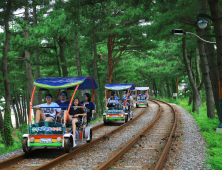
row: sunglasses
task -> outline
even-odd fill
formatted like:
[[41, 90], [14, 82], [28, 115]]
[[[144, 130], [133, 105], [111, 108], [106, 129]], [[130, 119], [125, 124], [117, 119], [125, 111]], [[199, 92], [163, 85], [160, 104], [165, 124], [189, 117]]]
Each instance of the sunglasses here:
[[51, 99], [51, 97], [47, 96], [46, 99]]
[[66, 97], [66, 94], [62, 93], [61, 96]]

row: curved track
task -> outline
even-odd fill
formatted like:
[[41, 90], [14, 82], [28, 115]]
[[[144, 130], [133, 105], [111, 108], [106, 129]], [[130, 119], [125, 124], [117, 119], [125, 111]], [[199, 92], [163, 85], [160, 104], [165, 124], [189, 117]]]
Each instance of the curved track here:
[[[160, 109], [158, 114], [154, 121], [150, 124], [133, 139], [123, 148], [117, 153], [111, 157], [108, 161], [103, 163], [98, 169], [99, 170], [109, 169], [113, 165], [115, 165], [111, 168], [118, 169], [152, 169], [159, 170], [163, 168], [166, 159], [172, 144], [172, 140], [174, 136], [176, 128], [177, 120], [177, 116], [175, 111], [173, 107], [168, 103], [156, 100], [150, 100], [159, 105]], [[160, 103], [163, 103], [172, 109], [170, 113], [165, 106], [164, 110], [160, 104]], [[159, 149], [149, 147], [155, 144], [160, 145]], [[117, 163], [116, 162], [121, 159], [121, 161]], [[166, 113], [162, 113], [162, 111], [165, 112]], [[161, 145], [165, 145], [164, 147]], [[162, 149], [162, 153], [160, 152]]]
[[[166, 138], [165, 143], [163, 141], [162, 145], [166, 145], [160, 149], [163, 152], [159, 152], [159, 158], [157, 162], [156, 160], [155, 166], [153, 163], [152, 165], [148, 164], [140, 168], [145, 169], [162, 169], [170, 149], [172, 143], [172, 139], [175, 133], [177, 121], [177, 117], [173, 107], [169, 104], [165, 102], [149, 99], [155, 103], [159, 106], [159, 111], [157, 115], [151, 123], [144, 128], [135, 136], [130, 139], [125, 145], [120, 147], [108, 160], [98, 166], [97, 165], [97, 169], [108, 169], [114, 165], [118, 169], [122, 169], [126, 165], [121, 166], [116, 163], [120, 158], [125, 159], [123, 155], [128, 152], [137, 144], [142, 140], [148, 136], [146, 135], [151, 135], [147, 138], [152, 138], [151, 130], [154, 132], [153, 136], [159, 136], [163, 135], [164, 131], [165, 131], [164, 126], [170, 126], [169, 130], [166, 132], [165, 137]], [[125, 129], [138, 119], [145, 113], [146, 113], [146, 109], [133, 108], [141, 111], [141, 112], [130, 121], [126, 123], [116, 127], [112, 126], [112, 128], [103, 124], [98, 125], [92, 128], [93, 132], [100, 131], [105, 128], [107, 132], [109, 128], [109, 132], [101, 135], [101, 134], [90, 142], [79, 147], [75, 149], [70, 153], [63, 153], [56, 158], [48, 161], [47, 160], [45, 164], [33, 165], [32, 168], [39, 169], [50, 169], [71, 159], [77, 155], [83, 153], [90, 148], [97, 144], [100, 145], [101, 141], [104, 141], [110, 138], [113, 134], [117, 133], [117, 136], [121, 129]], [[13, 168], [12, 165], [22, 161], [27, 158], [25, 154], [19, 155], [1, 162], [0, 163], [0, 169], [8, 167], [9, 169], [15, 169], [15, 167]], [[163, 117], [164, 114], [162, 112], [166, 112], [159, 103], [163, 103], [167, 105], [171, 108], [172, 116]], [[132, 166], [124, 169], [133, 169], [139, 166]], [[166, 120], [167, 117], [170, 117], [170, 119]], [[35, 154], [34, 152], [39, 152], [36, 150], [32, 153]], [[159, 142], [160, 139], [155, 139]], [[164, 125], [164, 121], [167, 125]], [[167, 124], [169, 121], [171, 124]], [[147, 153], [150, 150], [146, 150]], [[141, 150], [148, 149], [145, 148]]]
[[[75, 149], [70, 153], [65, 153], [62, 151], [52, 151], [52, 156], [57, 153], [60, 152], [60, 154], [58, 154], [58, 157], [41, 166], [38, 165], [40, 164], [33, 164], [33, 167], [39, 166], [39, 167], [35, 169], [48, 169], [53, 167], [66, 161], [70, 159], [74, 156], [77, 155], [85, 150], [89, 149], [89, 148], [98, 143], [101, 141], [105, 140], [110, 137], [110, 136], [126, 126], [130, 125], [132, 123], [142, 115], [145, 111], [145, 108], [144, 110], [137, 114], [133, 114], [136, 115], [132, 120], [125, 123], [120, 126], [113, 126], [109, 128], [109, 125], [108, 128], [109, 130], [107, 130], [107, 126], [103, 126], [105, 125], [103, 123], [99, 125], [92, 127], [92, 129], [93, 133], [97, 131], [101, 131], [104, 127], [106, 129], [106, 133], [108, 131], [108, 132], [93, 140], [89, 143], [87, 143]], [[20, 162], [29, 158], [26, 154], [21, 154], [16, 156], [0, 162], [0, 169], [8, 168], [12, 169], [16, 169], [16, 166], [13, 166], [21, 163]], [[42, 155], [42, 151], [40, 150], [34, 150], [32, 153], [32, 155], [38, 155], [40, 152]], [[138, 109], [134, 108], [132, 110], [138, 111]], [[49, 152], [48, 149], [47, 152]]]

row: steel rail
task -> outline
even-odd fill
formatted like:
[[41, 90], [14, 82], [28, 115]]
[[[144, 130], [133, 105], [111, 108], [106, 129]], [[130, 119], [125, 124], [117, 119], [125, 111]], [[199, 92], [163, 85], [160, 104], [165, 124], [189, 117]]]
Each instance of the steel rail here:
[[[158, 103], [154, 100], [149, 99], [158, 105], [160, 109], [158, 114], [156, 118], [141, 132], [125, 146], [115, 154], [107, 161], [100, 165], [98, 169], [97, 167], [97, 170], [106, 170], [110, 168], [110, 166], [114, 165], [116, 162], [117, 161], [122, 158], [124, 154], [128, 152], [133, 146], [134, 144], [138, 142], [140, 138], [142, 138], [153, 126], [156, 123], [160, 116], [162, 111], [162, 108], [159, 103]], [[160, 158], [155, 168], [155, 170], [161, 170], [164, 168], [162, 168], [164, 164], [172, 144], [172, 139], [175, 133], [176, 128], [177, 120], [176, 114], [174, 108], [169, 104], [165, 102], [163, 102], [171, 107], [175, 116], [174, 117], [174, 124], [169, 137], [166, 145], [165, 146]], [[158, 101], [161, 102], [163, 101]]]
[[[144, 112], [142, 112], [130, 121], [120, 126], [109, 133], [106, 134], [101, 137], [96, 139], [91, 142], [81, 146], [78, 148], [73, 150], [72, 152], [74, 151], [78, 152], [79, 155], [78, 149], [79, 151], [79, 148], [81, 148], [80, 150], [80, 154], [82, 152], [81, 149], [83, 149], [82, 148], [87, 147], [87, 149], [85, 149], [86, 150], [91, 147], [91, 146], [90, 145], [92, 144], [93, 145], [110, 136], [111, 134], [115, 133], [119, 130], [127, 125], [128, 125], [133, 122], [140, 116], [141, 116], [140, 114]], [[20, 162], [20, 161], [25, 159], [29, 156], [24, 153], [13, 157], [0, 162], [0, 169], [6, 168], [7, 167], [13, 164]], [[92, 131], [94, 131], [98, 129], [103, 127], [104, 125], [104, 123], [102, 123], [96, 126], [92, 127]], [[133, 109], [130, 110], [132, 111], [136, 109], [137, 108], [133, 108]], [[34, 150], [33, 152], [37, 151], [38, 150]], [[92, 143], [93, 141], [95, 143], [93, 144]], [[64, 155], [59, 156], [61, 157]], [[86, 146], [90, 146], [90, 147], [88, 147]], [[71, 159], [73, 157], [72, 155]], [[68, 154], [63, 154], [66, 155]], [[62, 163], [57, 163], [60, 164]], [[52, 167], [54, 167], [53, 165]], [[98, 139], [100, 140], [97, 140]]]
[[153, 101], [154, 102], [159, 106], [159, 112], [155, 119], [147, 126], [143, 129], [143, 131], [138, 134], [134, 139], [130, 140], [127, 145], [122, 148], [107, 161], [101, 164], [97, 169], [98, 170], [106, 170], [110, 168], [110, 166], [112, 166], [117, 161], [127, 152], [131, 149], [134, 144], [138, 142], [138, 140], [144, 136], [147, 132], [148, 131], [152, 128], [155, 123], [156, 123], [160, 116], [162, 111], [162, 108], [157, 102]]
[[[21, 161], [22, 160], [28, 158], [28, 156], [24, 153], [13, 157], [0, 162], [0, 169], [10, 166], [12, 164], [14, 164]], [[104, 125], [104, 123], [100, 124], [91, 128], [92, 130], [93, 131], [94, 131], [98, 129], [103, 127]], [[32, 151], [34, 152], [37, 150]]]
[[171, 147], [173, 138], [174, 138], [175, 133], [177, 124], [177, 115], [174, 108], [173, 107], [173, 106], [166, 102], [157, 100], [158, 101], [166, 104], [171, 107], [172, 110], [174, 114], [174, 124], [169, 137], [166, 145], [165, 146], [160, 158], [155, 167], [155, 170], [162, 170], [166, 159]]
[[135, 117], [130, 121], [127, 122], [115, 129], [100, 137], [96, 139], [95, 139], [89, 143], [83, 145], [78, 148], [75, 149], [69, 153], [64, 154], [56, 158], [51, 161], [36, 168], [33, 170], [47, 170], [65, 162], [69, 160], [75, 156], [87, 150], [92, 147], [96, 144], [107, 139], [108, 138], [113, 134], [120, 131], [120, 130], [129, 125], [139, 118], [142, 115], [146, 112], [147, 107], [146, 107]]

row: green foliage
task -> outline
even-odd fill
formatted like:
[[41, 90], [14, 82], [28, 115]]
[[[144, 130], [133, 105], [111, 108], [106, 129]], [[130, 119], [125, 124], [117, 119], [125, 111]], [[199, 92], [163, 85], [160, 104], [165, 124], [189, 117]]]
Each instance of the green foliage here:
[[22, 135], [24, 134], [28, 134], [29, 133], [28, 130], [29, 126], [26, 124], [21, 124], [20, 126], [20, 130], [18, 129], [16, 129], [16, 133], [19, 140], [19, 142], [21, 142], [22, 144], [23, 139]]
[[13, 137], [12, 136], [13, 128], [11, 126], [11, 120], [10, 111], [8, 110], [5, 111], [10, 113], [6, 113], [5, 116], [4, 121], [4, 125], [1, 133], [1, 137], [3, 142], [6, 148], [7, 147], [12, 146], [14, 143], [15, 142]]

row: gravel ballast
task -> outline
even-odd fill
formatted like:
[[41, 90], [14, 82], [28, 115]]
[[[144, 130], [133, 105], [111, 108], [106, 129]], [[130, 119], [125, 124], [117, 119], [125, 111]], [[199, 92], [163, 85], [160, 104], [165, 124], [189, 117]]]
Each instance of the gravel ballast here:
[[187, 170], [192, 169], [199, 170], [212, 169], [206, 165], [206, 158], [207, 156], [205, 150], [206, 142], [204, 138], [202, 136], [199, 130], [199, 126], [195, 123], [195, 119], [183, 108], [175, 104], [170, 103], [174, 107], [177, 112], [178, 116], [177, 130], [176, 128], [175, 138], [173, 141], [171, 149], [164, 167], [164, 170], [168, 170], [169, 168], [177, 170]]
[[[97, 169], [100, 164], [106, 161], [118, 151], [122, 147], [126, 145], [129, 140], [130, 140], [138, 134], [140, 130], [142, 130], [146, 125], [150, 124], [152, 120], [156, 117], [158, 109], [158, 107], [156, 104], [150, 103], [150, 108], [149, 106], [148, 111], [134, 122], [119, 132], [111, 136], [111, 138], [104, 141], [99, 144], [94, 146], [85, 152], [72, 158], [72, 159], [61, 165], [54, 168], [52, 169], [73, 169], [74, 166], [77, 170], [83, 169], [81, 170]], [[141, 110], [142, 111], [143, 107]]]

